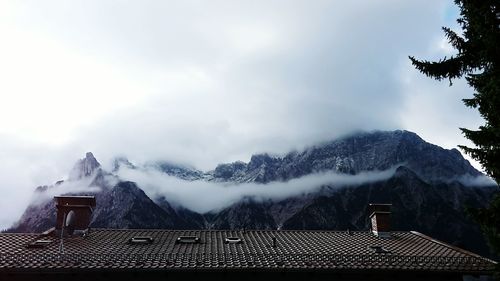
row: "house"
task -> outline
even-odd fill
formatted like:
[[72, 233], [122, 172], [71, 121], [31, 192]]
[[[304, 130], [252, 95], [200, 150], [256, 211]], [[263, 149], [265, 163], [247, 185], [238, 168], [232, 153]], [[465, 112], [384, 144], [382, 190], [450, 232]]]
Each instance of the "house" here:
[[43, 233], [0, 234], [0, 280], [37, 280], [41, 277], [64, 280], [97, 280], [199, 278], [204, 280], [272, 278], [278, 280], [290, 279], [327, 280], [487, 280], [493, 271], [496, 262], [414, 231], [391, 231], [390, 226], [390, 204], [370, 204], [371, 229], [367, 231], [342, 231], [226, 230], [99, 229], [89, 228], [92, 211], [95, 206], [95, 198], [90, 196], [56, 196], [57, 222], [55, 227]]

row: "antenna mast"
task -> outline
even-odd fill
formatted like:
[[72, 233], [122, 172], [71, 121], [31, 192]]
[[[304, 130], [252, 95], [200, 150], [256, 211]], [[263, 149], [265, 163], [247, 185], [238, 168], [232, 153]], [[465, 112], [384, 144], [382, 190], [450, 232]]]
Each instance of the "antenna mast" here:
[[63, 242], [64, 238], [63, 238], [65, 223], [66, 225], [66, 212], [64, 212], [62, 227], [61, 228], [60, 239], [59, 254], [62, 255], [64, 254], [64, 247]]

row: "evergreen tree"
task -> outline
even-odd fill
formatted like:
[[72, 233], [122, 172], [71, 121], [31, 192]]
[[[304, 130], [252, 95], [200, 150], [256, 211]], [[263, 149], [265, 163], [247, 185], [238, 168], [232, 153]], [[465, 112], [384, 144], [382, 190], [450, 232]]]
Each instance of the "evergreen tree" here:
[[[463, 101], [467, 107], [477, 108], [486, 123], [475, 130], [460, 128], [463, 134], [474, 143], [475, 147], [460, 146], [463, 151], [479, 162], [485, 170], [487, 174], [500, 184], [500, 0], [455, 0], [455, 4], [460, 8], [460, 16], [457, 21], [462, 28], [463, 34], [459, 35], [448, 27], [442, 27], [449, 42], [458, 53], [454, 56], [436, 61], [417, 60], [410, 55], [410, 60], [415, 67], [424, 74], [437, 80], [448, 79], [451, 85], [453, 79], [464, 77], [468, 83], [475, 91], [473, 97]], [[498, 194], [492, 201], [489, 208], [470, 211], [472, 215], [480, 224], [493, 250], [500, 255], [500, 197]]]

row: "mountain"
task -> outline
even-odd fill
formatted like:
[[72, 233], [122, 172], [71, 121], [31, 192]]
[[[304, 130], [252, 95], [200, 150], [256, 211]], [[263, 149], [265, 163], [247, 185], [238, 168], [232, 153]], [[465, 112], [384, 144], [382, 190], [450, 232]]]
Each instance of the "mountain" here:
[[146, 164], [146, 168], [153, 168], [162, 172], [168, 175], [176, 177], [181, 179], [190, 181], [202, 179], [206, 176], [203, 172], [191, 167], [176, 164], [165, 161], [158, 161], [154, 163], [150, 163]]
[[137, 167], [130, 162], [126, 157], [120, 156], [121, 157], [116, 157], [113, 161], [113, 165], [112, 172], [117, 172], [120, 168], [121, 167], [125, 167], [129, 169], [136, 169]]
[[[282, 229], [367, 229], [369, 224], [366, 206], [371, 202], [392, 202], [392, 223], [393, 229], [402, 230], [417, 230], [421, 232], [431, 234], [434, 238], [447, 241], [461, 247], [483, 253], [488, 253], [488, 249], [483, 240], [479, 244], [477, 240], [482, 237], [480, 230], [467, 216], [463, 208], [466, 204], [472, 207], [482, 207], [489, 199], [490, 189], [486, 192], [464, 186], [458, 183], [449, 185], [440, 184], [436, 185], [429, 184], [423, 181], [411, 170], [405, 167], [399, 167], [394, 175], [388, 180], [340, 190], [333, 194], [318, 196], [285, 222]], [[449, 196], [452, 192], [456, 196]]]
[[92, 227], [117, 228], [172, 228], [178, 223], [177, 218], [167, 211], [163, 209], [156, 204], [133, 182], [120, 182], [109, 191], [96, 196], [97, 205], [104, 206], [96, 209], [93, 215]]
[[87, 152], [85, 158], [78, 160], [75, 164], [73, 168], [70, 172], [69, 177], [70, 180], [76, 180], [84, 178], [93, 175], [96, 170], [101, 169], [101, 167], [100, 163], [99, 163], [91, 152]]
[[[72, 169], [70, 170], [68, 179], [58, 181], [52, 185], [39, 186], [35, 189], [34, 200], [27, 208], [19, 220], [11, 228], [6, 231], [11, 232], [42, 232], [54, 226], [56, 219], [56, 211], [52, 196], [60, 193], [65, 194], [73, 194], [74, 189], [72, 183], [78, 182], [83, 188], [91, 186], [105, 187], [107, 184], [105, 178], [108, 174], [102, 169], [100, 164], [91, 152], [87, 152], [85, 158], [77, 160]], [[92, 192], [85, 192], [86, 195], [96, 195]]]
[[219, 229], [276, 229], [277, 227], [276, 223], [272, 215], [269, 213], [266, 205], [254, 201], [250, 198], [243, 198], [242, 200], [229, 208], [224, 209], [217, 213], [212, 217], [210, 219], [210, 228]]
[[[474, 186], [466, 180], [484, 176], [470, 165], [456, 149], [448, 150], [426, 142], [414, 133], [406, 131], [359, 133], [280, 156], [265, 154], [253, 155], [248, 163], [240, 162], [221, 164], [211, 171], [204, 172], [188, 166], [162, 161], [139, 166], [122, 157], [115, 159], [112, 172], [104, 171], [92, 153], [87, 153], [85, 158], [78, 160], [66, 181], [60, 181], [53, 185], [38, 187], [34, 197], [45, 197], [49, 200], [39, 200], [30, 205], [20, 219], [9, 231], [24, 232], [43, 231], [54, 225], [55, 217], [54, 203], [48, 195], [57, 191], [61, 193], [72, 193], [74, 186], [82, 185], [77, 194], [96, 195], [97, 204], [90, 227], [134, 228], [221, 229], [340, 229], [362, 230], [368, 229], [366, 205], [372, 202], [393, 203], [393, 230], [416, 230], [445, 241], [488, 256], [488, 249], [479, 229], [466, 215], [463, 206], [485, 207], [498, 188], [492, 184], [488, 186]], [[225, 184], [283, 182], [324, 171], [333, 171], [341, 174], [356, 175], [369, 171], [380, 171], [394, 168], [395, 172], [385, 179], [363, 184], [350, 184], [340, 188], [332, 184], [324, 184], [317, 191], [273, 200], [247, 196], [231, 205], [201, 214], [188, 209], [164, 196], [149, 197], [138, 184], [120, 179], [119, 170], [123, 168], [148, 171], [152, 169], [187, 182], [200, 181]], [[90, 187], [98, 187], [97, 191], [90, 191]]]
[[416, 133], [398, 130], [389, 132], [381, 131], [369, 133], [361, 133], [308, 148], [301, 152], [292, 152], [282, 157], [274, 157], [267, 154], [254, 155], [248, 164], [241, 162], [218, 165], [213, 174], [215, 179], [236, 182], [256, 182], [265, 183], [280, 180], [288, 180], [316, 172], [330, 170], [350, 174], [356, 174], [362, 171], [383, 170], [401, 164], [411, 169], [426, 181], [432, 182], [447, 181], [465, 175], [476, 177], [482, 174], [472, 167], [468, 161], [464, 159], [458, 150], [454, 149], [448, 150], [424, 141]]

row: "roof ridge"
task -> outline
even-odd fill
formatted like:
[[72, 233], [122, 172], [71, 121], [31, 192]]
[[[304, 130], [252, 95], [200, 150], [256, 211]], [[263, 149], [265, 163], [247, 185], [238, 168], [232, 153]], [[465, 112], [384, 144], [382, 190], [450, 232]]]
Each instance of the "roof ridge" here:
[[[314, 230], [298, 229], [244, 229], [175, 229], [153, 228], [134, 228], [130, 229], [118, 228], [91, 228], [91, 231], [147, 231], [153, 231], [157, 232], [159, 231], [180, 232], [184, 231], [185, 232], [189, 231], [194, 232], [260, 232], [283, 233], [288, 233], [292, 232], [297, 233], [309, 233], [313, 232], [318, 233], [345, 233], [349, 230], [326, 230], [318, 229]], [[348, 232], [355, 233], [365, 233], [369, 234], [372, 231], [366, 230], [351, 230]], [[393, 233], [410, 233], [410, 231], [390, 231]]]
[[[348, 230], [323, 230], [319, 229], [315, 230], [295, 229], [282, 229], [278, 230], [274, 229], [173, 229], [151, 228], [133, 228], [129, 229], [119, 228], [91, 228], [91, 230], [108, 231], [187, 231], [210, 232], [238, 231], [245, 232], [251, 231], [260, 232], [325, 232], [340, 233], [344, 233]], [[367, 230], [350, 230], [350, 232], [357, 233], [372, 233]], [[405, 233], [408, 231], [392, 231], [399, 233]]]
[[20, 235], [33, 236], [35, 237], [41, 234], [38, 233], [34, 233], [20, 232], [0, 232], [0, 235]]
[[484, 257], [472, 252], [452, 245], [437, 239], [431, 237], [421, 233], [417, 231], [408, 231], [411, 233], [422, 238], [426, 239], [430, 241], [446, 247], [454, 250], [464, 254], [469, 255], [482, 260], [486, 260], [495, 264], [497, 264], [497, 262], [488, 258]]

